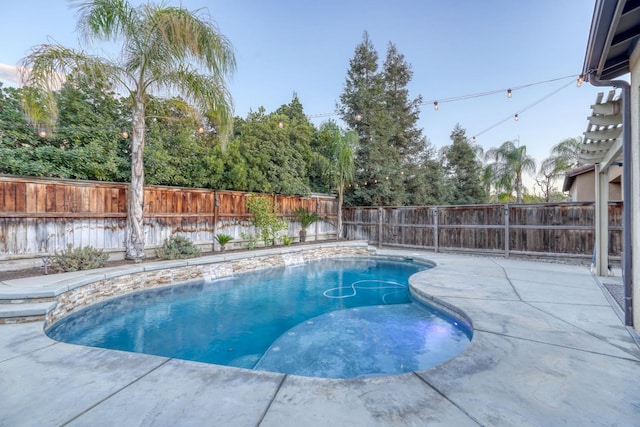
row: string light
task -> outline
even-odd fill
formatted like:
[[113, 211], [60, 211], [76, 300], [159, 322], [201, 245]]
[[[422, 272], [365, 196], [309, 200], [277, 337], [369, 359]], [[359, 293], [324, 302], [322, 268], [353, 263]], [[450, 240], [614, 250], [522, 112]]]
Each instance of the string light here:
[[582, 74], [581, 73], [577, 79], [576, 85], [577, 87], [581, 87], [581, 86], [584, 81], [584, 75]]
[[[574, 74], [541, 81], [500, 89], [446, 98], [440, 98], [436, 100], [428, 100], [418, 105], [422, 106], [430, 104], [434, 104], [434, 109], [438, 109], [440, 104], [450, 102], [454, 102], [497, 94], [507, 92], [507, 96], [512, 95], [514, 91], [531, 87], [545, 84], [568, 79], [571, 78], [572, 83], [577, 77], [580, 84], [584, 81], [584, 75], [579, 75]], [[341, 115], [337, 110], [332, 112], [307, 115], [310, 118], [321, 118]], [[355, 117], [356, 121], [362, 120], [362, 115], [358, 112]]]
[[514, 120], [517, 121], [519, 120], [519, 116], [517, 112], [514, 116]]
[[284, 128], [284, 122], [281, 120], [278, 121], [278, 126], [280, 129]]
[[40, 128], [39, 130], [39, 134], [40, 138], [42, 138], [44, 139], [47, 135], [46, 129], [44, 128]]
[[[516, 113], [518, 115], [530, 109], [564, 89], [573, 83], [573, 81], [570, 81], [559, 88], [547, 94], [524, 108], [520, 110]], [[479, 136], [491, 130], [514, 117], [510, 115], [507, 117], [487, 128], [482, 131], [475, 134], [475, 136]]]
[[507, 96], [508, 98], [512, 98], [512, 91], [513, 90], [509, 89], [507, 91]]

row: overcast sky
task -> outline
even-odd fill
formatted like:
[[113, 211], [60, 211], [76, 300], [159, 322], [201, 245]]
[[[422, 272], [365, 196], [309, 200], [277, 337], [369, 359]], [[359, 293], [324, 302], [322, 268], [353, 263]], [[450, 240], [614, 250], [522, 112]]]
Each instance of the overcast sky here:
[[[269, 112], [290, 101], [295, 91], [315, 124], [332, 117], [356, 46], [361, 42], [364, 30], [369, 34], [383, 64], [389, 42], [394, 43], [415, 72], [409, 87], [412, 98], [422, 94], [425, 102], [419, 123], [428, 139], [438, 147], [449, 143], [450, 132], [457, 122], [486, 149], [517, 138], [539, 162], [549, 155], [551, 147], [565, 138], [581, 136], [586, 128], [590, 107], [600, 89], [586, 84], [576, 88], [575, 77], [581, 72], [593, 9], [594, 0], [544, 0], [528, 1], [506, 0], [347, 0], [304, 1], [300, 0], [168, 0], [169, 4], [190, 9], [207, 8], [221, 31], [234, 45], [238, 69], [229, 85], [234, 100], [236, 115], [243, 116], [263, 105]], [[22, 0], [3, 4], [0, 18], [0, 81], [15, 85], [14, 67], [32, 46], [53, 40], [69, 47], [78, 47], [75, 13], [68, 2], [60, 0]], [[443, 100], [500, 90], [497, 94], [449, 102]], [[506, 95], [506, 89], [528, 86], [514, 91], [511, 100]], [[433, 109], [433, 100], [440, 100], [438, 112]], [[518, 122], [511, 118], [519, 112]]]

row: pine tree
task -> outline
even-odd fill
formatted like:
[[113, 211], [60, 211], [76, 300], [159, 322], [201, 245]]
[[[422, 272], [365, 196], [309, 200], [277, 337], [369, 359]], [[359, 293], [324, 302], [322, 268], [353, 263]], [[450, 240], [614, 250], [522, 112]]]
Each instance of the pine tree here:
[[478, 204], [485, 202], [485, 194], [482, 184], [482, 175], [483, 171], [481, 163], [477, 158], [475, 149], [466, 136], [466, 131], [457, 124], [451, 134], [452, 144], [443, 149], [444, 166], [446, 173], [446, 185], [447, 187], [444, 201], [448, 204]]
[[410, 99], [407, 87], [412, 77], [411, 67], [393, 44], [389, 44], [386, 58], [381, 71], [378, 71], [378, 55], [366, 31], [362, 42], [356, 47], [354, 56], [351, 60], [344, 89], [340, 97], [341, 104], [337, 107], [348, 127], [357, 131], [359, 142], [355, 155], [356, 178], [346, 197], [345, 202], [352, 205], [404, 205], [425, 200], [434, 200], [421, 186], [428, 182], [439, 182], [438, 177], [425, 176], [426, 171], [437, 173], [438, 168], [426, 167], [434, 151], [417, 125], [422, 97]]
[[340, 96], [341, 103], [338, 107], [342, 119], [349, 129], [354, 129], [357, 133], [359, 142], [355, 152], [355, 177], [349, 192], [345, 196], [345, 205], [375, 205], [382, 195], [389, 192], [389, 188], [382, 188], [383, 178], [391, 175], [391, 170], [379, 170], [378, 159], [386, 155], [380, 127], [382, 117], [384, 86], [378, 70], [378, 54], [369, 38], [368, 33], [364, 32], [362, 43], [356, 46], [354, 56], [351, 60], [343, 92]]
[[389, 132], [388, 143], [395, 151], [398, 163], [392, 166], [397, 169], [395, 175], [402, 182], [398, 184], [403, 188], [402, 194], [396, 194], [397, 200], [403, 204], [419, 205], [424, 204], [434, 204], [439, 202], [442, 177], [441, 169], [438, 163], [433, 160], [434, 148], [422, 134], [422, 129], [417, 127], [422, 101], [421, 95], [411, 100], [407, 86], [412, 78], [413, 74], [411, 67], [393, 43], [389, 43], [386, 60], [383, 65], [383, 76], [385, 103], [389, 116], [390, 121], [386, 127]]

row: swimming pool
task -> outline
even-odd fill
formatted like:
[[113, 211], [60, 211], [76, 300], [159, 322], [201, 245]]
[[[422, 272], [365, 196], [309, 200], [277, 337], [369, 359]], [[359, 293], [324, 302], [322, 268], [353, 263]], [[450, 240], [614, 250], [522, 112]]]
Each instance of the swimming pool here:
[[335, 259], [241, 274], [231, 278], [170, 287], [128, 295], [91, 306], [49, 327], [47, 334], [56, 340], [78, 344], [137, 352], [224, 365], [320, 377], [341, 378], [402, 373], [434, 366], [452, 358], [465, 348], [471, 337], [471, 330], [460, 320], [414, 300], [408, 289], [408, 276], [429, 267], [425, 264], [387, 259], [359, 258], [355, 259]]

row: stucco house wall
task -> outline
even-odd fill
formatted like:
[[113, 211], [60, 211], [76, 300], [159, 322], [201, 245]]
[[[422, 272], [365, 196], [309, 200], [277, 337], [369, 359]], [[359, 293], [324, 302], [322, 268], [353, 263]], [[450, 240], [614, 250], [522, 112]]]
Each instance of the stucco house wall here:
[[[594, 168], [585, 168], [584, 166], [573, 170], [577, 172], [569, 172], [570, 178], [572, 182], [568, 189], [564, 189], [568, 194], [569, 201], [595, 201], [595, 172]], [[621, 182], [622, 167], [613, 164], [609, 169], [608, 178], [609, 185], [608, 190], [608, 200], [613, 201], [619, 201], [623, 199], [622, 183]]]
[[630, 58], [631, 118], [631, 143], [632, 191], [635, 196], [632, 199], [632, 212], [636, 213], [631, 217], [632, 227], [632, 234], [631, 232], [633, 253], [632, 258], [632, 278], [634, 301], [633, 314], [633, 318], [635, 329], [640, 331], [640, 225], [640, 215], [637, 214], [640, 210], [640, 87], [640, 45], [637, 41]]

